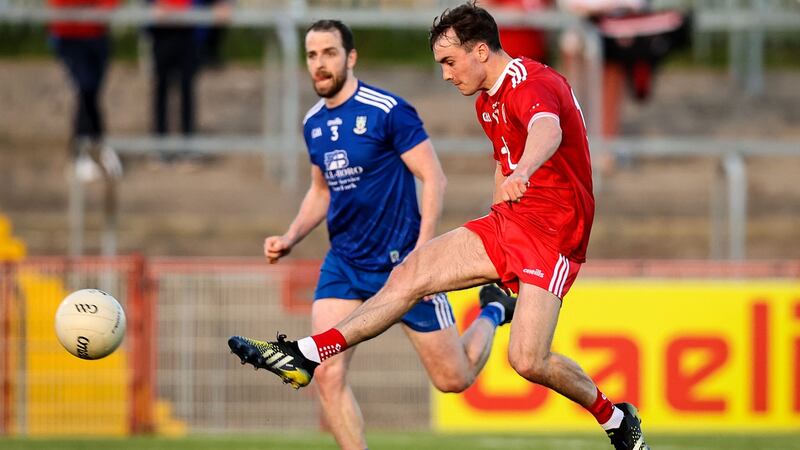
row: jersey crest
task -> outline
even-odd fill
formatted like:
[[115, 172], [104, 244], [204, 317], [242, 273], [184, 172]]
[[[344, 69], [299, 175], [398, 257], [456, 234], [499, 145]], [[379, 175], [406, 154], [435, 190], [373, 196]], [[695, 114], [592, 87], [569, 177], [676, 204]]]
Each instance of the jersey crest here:
[[367, 116], [357, 116], [356, 119], [356, 123], [353, 132], [358, 135], [363, 135], [367, 130], [366, 126], [367, 122]]

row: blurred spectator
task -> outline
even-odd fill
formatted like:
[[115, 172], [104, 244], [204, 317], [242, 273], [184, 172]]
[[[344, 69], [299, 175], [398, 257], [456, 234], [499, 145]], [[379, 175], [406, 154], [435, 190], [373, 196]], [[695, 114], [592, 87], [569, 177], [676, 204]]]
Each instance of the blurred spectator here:
[[[559, 0], [561, 6], [572, 12], [586, 17], [596, 25], [603, 40], [604, 65], [603, 72], [603, 90], [602, 133], [604, 137], [611, 138], [619, 135], [621, 107], [626, 84], [637, 100], [642, 101], [648, 99], [651, 93], [653, 72], [657, 66], [671, 50], [688, 42], [688, 16], [676, 11], [649, 11], [649, 0]], [[585, 87], [583, 64], [583, 41], [574, 31], [564, 33], [561, 43], [563, 57], [563, 71], [573, 85]]]
[[[502, 47], [510, 56], [515, 58], [524, 56], [542, 62], [546, 62], [548, 51], [547, 35], [544, 31], [526, 26], [499, 26], [499, 33]], [[554, 0], [492, 0], [486, 4], [491, 5], [496, 11], [514, 11], [520, 14], [530, 14], [553, 7]]]
[[226, 28], [222, 23], [229, 21], [232, 12], [230, 3], [226, 1], [212, 0], [196, 0], [197, 6], [211, 7], [218, 23], [211, 26], [201, 26], [196, 28], [195, 33], [195, 39], [198, 44], [199, 67], [218, 68], [222, 67], [222, 44]]
[[[103, 143], [105, 127], [99, 97], [110, 54], [110, 42], [107, 25], [100, 23], [74, 22], [52, 22], [49, 27], [51, 46], [66, 68], [75, 92], [75, 109], [72, 134], [70, 142], [70, 154], [74, 161], [75, 174], [81, 181], [93, 181], [104, 174], [109, 177], [118, 177], [122, 175], [122, 165], [117, 155], [112, 148]], [[81, 8], [95, 8], [110, 9], [116, 7], [117, 0], [48, 0], [50, 7], [58, 9]]]
[[[195, 101], [195, 84], [196, 76], [200, 68], [202, 52], [206, 44], [209, 28], [173, 23], [169, 23], [169, 13], [187, 11], [195, 7], [211, 7], [217, 22], [227, 21], [230, 16], [230, 7], [226, 0], [148, 0], [153, 4], [159, 23], [149, 28], [152, 41], [154, 77], [153, 102], [153, 131], [158, 135], [165, 135], [169, 132], [168, 101], [172, 87], [178, 87], [180, 95], [180, 130], [184, 136], [188, 137], [195, 133], [196, 126]], [[183, 156], [191, 155], [190, 151]], [[164, 156], [163, 159], [172, 159]]]

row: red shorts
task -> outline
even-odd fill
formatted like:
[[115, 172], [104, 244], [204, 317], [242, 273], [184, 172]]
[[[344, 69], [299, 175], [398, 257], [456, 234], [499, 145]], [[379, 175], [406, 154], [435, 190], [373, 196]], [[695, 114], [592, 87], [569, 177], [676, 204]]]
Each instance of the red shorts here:
[[519, 282], [534, 285], [546, 290], [563, 300], [577, 276], [582, 264], [570, 260], [538, 239], [536, 231], [522, 226], [492, 210], [488, 215], [466, 223], [465, 227], [479, 236], [490, 259], [495, 267], [500, 278], [500, 282], [515, 293], [519, 293]]

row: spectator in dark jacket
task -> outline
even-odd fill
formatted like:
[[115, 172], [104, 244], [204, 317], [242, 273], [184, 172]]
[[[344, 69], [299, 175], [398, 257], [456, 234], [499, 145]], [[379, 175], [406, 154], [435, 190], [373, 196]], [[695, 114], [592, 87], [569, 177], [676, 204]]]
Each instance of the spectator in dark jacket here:
[[163, 18], [161, 22], [149, 28], [152, 41], [154, 77], [153, 102], [153, 132], [158, 135], [165, 135], [169, 132], [168, 107], [169, 90], [175, 86], [179, 88], [181, 102], [180, 113], [180, 132], [188, 138], [196, 131], [195, 96], [195, 80], [200, 67], [202, 50], [204, 46], [208, 28], [168, 22], [169, 13], [185, 11], [198, 7], [211, 7], [218, 21], [223, 22], [229, 17], [230, 12], [229, 5], [226, 0], [213, 0], [212, 4], [205, 0], [151, 0], [157, 16]]

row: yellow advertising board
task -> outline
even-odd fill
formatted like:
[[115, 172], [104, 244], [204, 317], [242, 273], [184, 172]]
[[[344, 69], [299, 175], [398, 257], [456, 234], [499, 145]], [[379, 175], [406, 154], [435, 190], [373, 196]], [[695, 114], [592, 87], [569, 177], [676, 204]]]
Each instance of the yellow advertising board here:
[[[630, 401], [639, 407], [648, 431], [800, 431], [800, 282], [781, 280], [735, 281], [730, 280], [690, 281], [623, 279], [599, 280], [580, 279], [565, 299], [552, 349], [577, 360], [612, 401]], [[597, 425], [586, 411], [555, 393], [527, 382], [514, 372], [507, 362], [509, 326], [499, 327], [491, 357], [475, 384], [462, 394], [432, 393], [432, 421], [438, 431], [568, 431], [595, 430]], [[462, 329], [478, 314], [477, 288], [450, 294], [456, 320]]]

